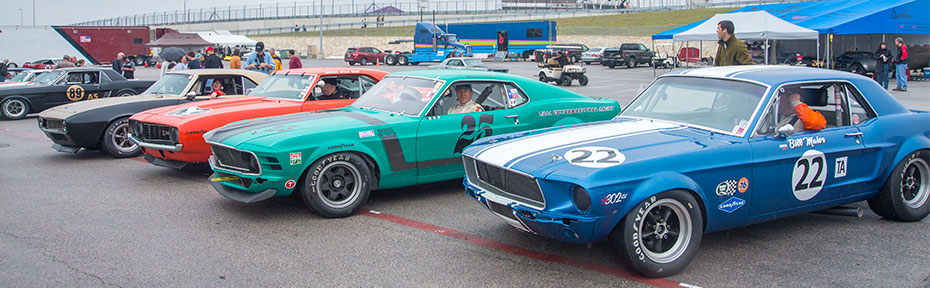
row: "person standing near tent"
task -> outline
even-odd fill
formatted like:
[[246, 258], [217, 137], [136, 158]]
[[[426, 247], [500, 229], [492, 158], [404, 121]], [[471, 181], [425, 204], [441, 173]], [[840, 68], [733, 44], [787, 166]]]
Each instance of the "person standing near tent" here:
[[904, 40], [900, 37], [896, 37], [895, 42], [896, 46], [898, 47], [897, 52], [894, 58], [896, 78], [896, 88], [891, 90], [906, 92], [908, 87], [907, 82], [907, 70], [908, 72], [907, 63], [908, 53]]
[[271, 56], [264, 51], [264, 42], [257, 42], [255, 46], [255, 51], [252, 53], [250, 53], [246, 61], [245, 69], [250, 70], [261, 72], [269, 74], [274, 67], [274, 63]]
[[876, 75], [876, 80], [884, 89], [888, 90], [889, 78], [890, 64], [892, 60], [892, 53], [888, 50], [885, 42], [881, 42], [879, 47], [874, 53], [878, 66], [878, 72]]
[[232, 53], [232, 57], [231, 55], [229, 62], [230, 69], [242, 69], [241, 59], [239, 55], [240, 53], [240, 49], [236, 48]]
[[746, 65], [750, 65], [754, 64], [745, 44], [734, 35], [734, 30], [735, 28], [733, 22], [728, 20], [725, 20], [718, 22], [716, 32], [719, 40], [714, 66]]

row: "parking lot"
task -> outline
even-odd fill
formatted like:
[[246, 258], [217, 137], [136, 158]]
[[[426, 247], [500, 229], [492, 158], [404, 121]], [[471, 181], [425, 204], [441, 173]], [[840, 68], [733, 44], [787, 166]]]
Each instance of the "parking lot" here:
[[[243, 204], [223, 198], [211, 187], [206, 175], [156, 167], [139, 158], [113, 159], [101, 151], [84, 151], [74, 154], [56, 152], [36, 124], [35, 115], [19, 121], [0, 121], [0, 260], [0, 283], [22, 287], [51, 286], [87, 287], [110, 286], [150, 287], [179, 286], [305, 286], [470, 287], [482, 286], [583, 287], [694, 286], [715, 287], [783, 286], [792, 287], [930, 287], [930, 217], [915, 223], [887, 221], [872, 213], [864, 202], [854, 205], [866, 210], [862, 218], [814, 213], [795, 216], [742, 228], [705, 235], [697, 256], [682, 273], [665, 279], [644, 279], [624, 267], [605, 242], [575, 245], [547, 239], [514, 229], [465, 194], [459, 180], [374, 192], [360, 214], [342, 219], [325, 219], [309, 211], [298, 197], [274, 198], [255, 204]], [[632, 69], [588, 65], [589, 85], [567, 88], [585, 95], [617, 99], [624, 108], [642, 88], [666, 71], [643, 66]], [[907, 92], [892, 94], [910, 109], [930, 110], [930, 83], [914, 81]], [[495, 63], [510, 68], [511, 73], [533, 78], [538, 73], [534, 62]], [[304, 60], [304, 66], [345, 66], [342, 60]], [[159, 70], [145, 67], [136, 73], [142, 79], [157, 79]], [[380, 66], [384, 71], [396, 71], [426, 68], [422, 66]]]

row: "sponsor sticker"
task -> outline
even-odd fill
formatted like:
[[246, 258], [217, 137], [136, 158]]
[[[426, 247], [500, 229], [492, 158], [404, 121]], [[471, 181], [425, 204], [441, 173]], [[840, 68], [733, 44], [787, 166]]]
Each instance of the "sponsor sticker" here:
[[[787, 145], [788, 148], [793, 149], [803, 147], [808, 147], [813, 148], [817, 145], [824, 144], [826, 143], [826, 139], [821, 136], [809, 136], [805, 137], [791, 139], [787, 139], [788, 142]], [[783, 148], [782, 150], [788, 150]]]
[[359, 138], [375, 137], [375, 134], [373, 130], [367, 130], [365, 131], [360, 131], [358, 132]]
[[622, 201], [628, 197], [627, 193], [616, 192], [618, 193], [614, 193], [606, 195], [602, 200], [602, 204], [606, 206], [609, 205], [622, 202]]
[[731, 132], [735, 134], [742, 134], [747, 129], [749, 125], [749, 121], [745, 120], [740, 120], [740, 122], [735, 126], [734, 127]]
[[737, 185], [738, 190], [740, 193], [744, 193], [748, 190], [749, 184], [749, 182], [747, 178], [746, 177], [742, 177], [739, 181]]
[[716, 194], [719, 196], [730, 196], [734, 195], [737, 190], [737, 180], [726, 180], [724, 181], [719, 183], [716, 188]]
[[293, 189], [296, 185], [296, 181], [294, 180], [287, 180], [285, 184], [285, 188], [289, 189]]
[[853, 114], [852, 116], [852, 120], [853, 124], [859, 124], [860, 120], [860, 118], [858, 114]]
[[294, 152], [289, 154], [291, 155], [289, 156], [290, 160], [290, 165], [297, 165], [301, 164], [302, 156], [301, 152]]
[[836, 158], [835, 163], [835, 169], [834, 178], [838, 178], [846, 176], [848, 160], [848, 156], [842, 156], [844, 157], [840, 157]]
[[82, 43], [90, 43], [91, 41], [91, 36], [90, 36], [83, 35], [79, 37], [79, 41]]
[[579, 147], [566, 152], [563, 156], [570, 164], [583, 167], [592, 168], [604, 168], [619, 165], [625, 161], [625, 155], [621, 153], [616, 149], [607, 147]]
[[730, 198], [719, 205], [718, 204], [718, 209], [727, 213], [732, 213], [746, 204], [746, 201], [737, 197], [732, 197]]

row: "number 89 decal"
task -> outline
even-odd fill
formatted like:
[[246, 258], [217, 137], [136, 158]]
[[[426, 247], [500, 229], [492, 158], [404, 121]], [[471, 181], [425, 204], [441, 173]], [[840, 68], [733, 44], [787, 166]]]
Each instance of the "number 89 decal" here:
[[826, 163], [824, 154], [820, 151], [816, 150], [808, 150], [798, 159], [793, 168], [792, 181], [792, 188], [795, 196], [798, 200], [805, 201], [810, 199], [817, 195], [823, 187], [826, 176]]
[[590, 168], [604, 168], [618, 165], [624, 162], [625, 156], [616, 149], [607, 147], [580, 147], [568, 151], [564, 154], [564, 158], [570, 163], [574, 165]]

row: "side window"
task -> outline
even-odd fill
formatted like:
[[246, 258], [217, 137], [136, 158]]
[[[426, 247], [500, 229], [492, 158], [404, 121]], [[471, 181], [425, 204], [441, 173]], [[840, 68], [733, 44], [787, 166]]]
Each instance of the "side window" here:
[[84, 72], [83, 75], [83, 84], [99, 84], [100, 82], [99, 72]]
[[638, 44], [638, 49], [644, 51], [649, 50], [644, 46], [646, 45], [640, 44]]
[[66, 78], [66, 82], [69, 84], [81, 84], [83, 81], [83, 73], [79, 72], [69, 72]]
[[449, 62], [449, 66], [462, 66], [462, 61], [457, 59], [451, 59]]
[[862, 101], [863, 97], [855, 88], [848, 84], [844, 84], [847, 92], [848, 106], [850, 116], [851, 114], [850, 125], [857, 125], [864, 122], [869, 119], [875, 117], [874, 112]]
[[381, 53], [381, 51], [379, 49], [375, 48], [370, 48], [372, 53]]
[[366, 76], [360, 76], [361, 90], [361, 94], [363, 94], [376, 84], [376, 81]]
[[360, 52], [369, 53], [373, 51], [371, 51], [372, 49], [370, 48], [364, 48], [360, 49]]
[[[335, 76], [333, 77], [323, 77], [318, 81], [316, 89], [314, 87], [313, 97], [308, 98], [307, 101], [318, 99], [356, 99], [361, 96], [362, 90], [358, 76]], [[336, 87], [332, 95], [326, 95], [323, 90], [324, 86], [328, 79], [335, 79]], [[334, 95], [338, 95], [338, 98], [332, 98]]]
[[532, 28], [526, 30], [526, 37], [529, 38], [542, 38], [542, 29], [540, 28]]
[[[443, 96], [437, 101], [429, 115], [436, 116], [451, 114], [469, 113], [474, 112], [469, 106], [473, 103], [478, 105], [485, 111], [502, 109], [506, 109], [506, 102], [502, 93], [501, 84], [494, 82], [456, 82], [448, 87], [447, 91], [442, 93]], [[460, 93], [466, 103], [460, 105], [459, 97]], [[458, 111], [456, 109], [466, 108], [467, 110]]]
[[504, 93], [508, 108], [513, 108], [521, 105], [529, 101], [528, 97], [519, 89], [511, 83], [505, 83], [504, 86]]
[[847, 92], [843, 84], [829, 82], [825, 83], [811, 83], [787, 85], [781, 87], [777, 90], [773, 100], [765, 110], [765, 114], [761, 120], [756, 131], [757, 135], [774, 135], [778, 128], [787, 124], [795, 126], [795, 131], [801, 131], [803, 126], [797, 116], [790, 100], [794, 94], [798, 94], [800, 101], [805, 104], [812, 110], [821, 114], [826, 121], [826, 128], [849, 125], [848, 114], [843, 111], [847, 110], [845, 101]]
[[250, 93], [252, 89], [253, 89], [258, 85], [250, 79], [242, 76], [241, 80], [242, 84], [242, 95], [246, 95]]

